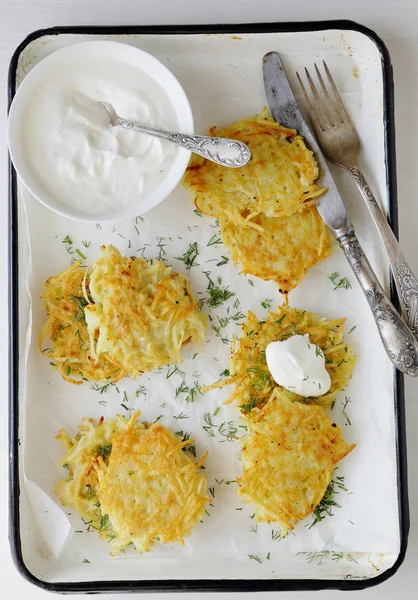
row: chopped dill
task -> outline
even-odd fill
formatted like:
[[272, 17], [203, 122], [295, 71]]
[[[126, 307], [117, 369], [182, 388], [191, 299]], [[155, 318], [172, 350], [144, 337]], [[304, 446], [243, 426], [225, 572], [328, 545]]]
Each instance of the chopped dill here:
[[315, 562], [318, 566], [322, 565], [325, 559], [330, 559], [334, 561], [338, 561], [345, 558], [351, 562], [358, 562], [348, 553], [338, 552], [327, 550], [323, 550], [318, 552], [298, 552], [297, 555], [301, 555], [305, 557], [308, 563]]
[[334, 286], [334, 290], [342, 288], [347, 290], [351, 288], [352, 287], [350, 281], [345, 277], [341, 277], [339, 273], [340, 272], [334, 272], [329, 275], [328, 274], [328, 279], [331, 281]]
[[157, 256], [157, 260], [165, 260], [166, 252], [165, 248], [168, 244], [163, 243], [165, 239], [164, 237], [159, 237], [155, 238], [157, 239], [156, 245], [159, 249], [158, 255]]
[[335, 497], [339, 492], [339, 490], [348, 491], [344, 484], [344, 476], [338, 476], [331, 480], [322, 499], [313, 512], [313, 522], [308, 526], [311, 528], [321, 521], [327, 516], [333, 516], [332, 509], [336, 507], [340, 509], [340, 505], [336, 502]]
[[245, 403], [239, 406], [239, 407], [243, 412], [248, 413], [260, 402], [260, 399], [254, 398], [251, 395], [248, 403]]
[[259, 563], [262, 564], [262, 561], [259, 556], [251, 554], [248, 555], [249, 559], [250, 559], [254, 560]]
[[255, 285], [253, 280], [249, 279], [248, 282], [253, 288], [254, 286]]
[[100, 455], [103, 459], [104, 460], [108, 459], [111, 453], [112, 449], [112, 444], [110, 443], [103, 443], [105, 444], [100, 444], [96, 447], [94, 451], [97, 456], [99, 456]]
[[273, 301], [273, 299], [265, 299], [265, 300], [261, 302], [261, 306], [265, 309], [270, 309]]
[[198, 251], [197, 242], [192, 242], [194, 243], [190, 243], [189, 247], [181, 257], [174, 257], [178, 260], [184, 263], [187, 270], [194, 266], [200, 266], [195, 262], [199, 253]]
[[183, 414], [185, 413], [182, 412], [178, 415], [173, 417], [177, 420], [179, 420], [188, 418], [190, 418]]
[[137, 390], [136, 390], [135, 394], [137, 398], [141, 395], [144, 395], [146, 398], [147, 392], [146, 387], [142, 385], [141, 384]]
[[87, 305], [87, 302], [85, 298], [72, 295], [70, 296], [77, 305], [77, 312], [74, 318], [77, 322], [85, 321], [85, 310], [84, 310]]
[[351, 426], [351, 421], [346, 411], [346, 409], [348, 405], [351, 401], [351, 397], [347, 396], [345, 396], [345, 400], [343, 404], [342, 413], [346, 420], [348, 425]]
[[86, 260], [87, 257], [77, 248], [76, 247], [75, 252], [84, 260]]
[[[193, 444], [189, 444], [182, 447], [183, 452], [184, 451], [189, 451], [196, 459], [196, 448]], [[181, 435], [182, 437], [181, 443], [187, 441], [191, 439], [191, 435], [186, 432], [180, 431], [175, 433], [175, 435], [180, 437]]]
[[85, 248], [91, 247], [90, 246], [91, 242], [86, 240], [83, 240], [82, 243]]
[[219, 238], [216, 234], [211, 237], [207, 244], [208, 247], [217, 245], [222, 244], [222, 241], [220, 237]]
[[[230, 291], [228, 286], [224, 287], [220, 287], [220, 285], [216, 285], [209, 276], [207, 272], [205, 273], [209, 281], [207, 289], [208, 296], [205, 301], [206, 301], [210, 308], [215, 308], [219, 306], [235, 295], [235, 292]], [[218, 276], [218, 284], [220, 284], [220, 280]]]
[[110, 386], [114, 386], [116, 385], [112, 382], [110, 382], [101, 386], [100, 386], [96, 383], [95, 383], [89, 388], [100, 393], [101, 394], [103, 394], [107, 392]]
[[352, 327], [348, 333], [349, 334], [353, 332], [356, 328], [356, 325]]

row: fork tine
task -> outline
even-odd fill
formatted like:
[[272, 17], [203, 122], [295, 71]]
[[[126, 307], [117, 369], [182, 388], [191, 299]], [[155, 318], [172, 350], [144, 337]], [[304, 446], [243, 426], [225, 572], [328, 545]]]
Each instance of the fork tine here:
[[301, 88], [305, 103], [307, 107], [312, 123], [316, 129], [323, 129], [317, 117], [317, 114], [315, 109], [311, 102], [307, 93], [304, 85], [300, 76], [298, 72], [296, 72], [296, 75]]
[[329, 69], [325, 61], [322, 61], [330, 84], [333, 90], [337, 104], [340, 110], [340, 112], [343, 118], [342, 123], [345, 119], [351, 124], [351, 120], [345, 108], [337, 88]]
[[336, 122], [338, 119], [342, 122], [344, 121], [340, 116], [339, 112], [338, 107], [333, 104], [329, 95], [323, 79], [321, 74], [315, 62], [314, 65], [318, 79], [320, 83], [324, 97], [328, 106], [328, 116], [332, 126], [335, 126]]
[[322, 101], [318, 93], [314, 83], [307, 68], [305, 66], [305, 71], [315, 102], [315, 109], [319, 115], [322, 121], [323, 127], [321, 124], [321, 129], [324, 130], [332, 125], [331, 124]]

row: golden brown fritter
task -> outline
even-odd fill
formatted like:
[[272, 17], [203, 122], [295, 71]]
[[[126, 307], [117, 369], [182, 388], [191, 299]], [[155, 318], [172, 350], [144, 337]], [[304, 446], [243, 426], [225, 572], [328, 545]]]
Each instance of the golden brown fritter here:
[[183, 442], [170, 431], [159, 424], [144, 424], [137, 421], [139, 411], [129, 419], [118, 415], [116, 419], [101, 419], [96, 425], [92, 419], [83, 419], [77, 434], [73, 439], [62, 429], [57, 437], [64, 445], [66, 453], [60, 463], [69, 470], [68, 477], [57, 484], [56, 491], [63, 505], [75, 509], [91, 529], [97, 530], [101, 538], [108, 542], [114, 555], [132, 543], [139, 553], [150, 551], [156, 542], [183, 542], [184, 537], [189, 535], [202, 518], [206, 505], [210, 500], [206, 495], [206, 479], [198, 470], [206, 456], [197, 464], [182, 450], [185, 445], [189, 445], [193, 440]]
[[99, 258], [92, 264], [90, 272], [89, 294], [93, 302], [87, 305], [85, 309], [86, 317], [93, 355], [106, 357], [119, 364], [132, 376], [140, 375], [144, 371], [150, 371], [163, 365], [181, 362], [180, 350], [182, 346], [190, 341], [203, 342], [208, 319], [199, 309], [198, 304], [191, 291], [187, 277], [181, 273], [176, 273], [163, 261], [156, 260], [148, 263], [144, 258], [124, 258], [114, 246], [102, 246]]
[[239, 121], [231, 126], [218, 131], [212, 127], [209, 134], [237, 139], [248, 144], [251, 151], [251, 159], [245, 167], [238, 169], [227, 168], [193, 154], [184, 178], [184, 184], [190, 192], [196, 208], [203, 213], [219, 220], [222, 239], [230, 252], [235, 264], [241, 264], [243, 274], [250, 274], [266, 280], [276, 281], [280, 290], [286, 294], [300, 283], [308, 269], [331, 254], [331, 237], [315, 206], [316, 199], [327, 189], [317, 187], [318, 167], [312, 152], [307, 149], [302, 138], [293, 130], [287, 128], [274, 121], [265, 109], [260, 115]]
[[326, 188], [318, 188], [315, 183], [318, 176], [318, 167], [312, 152], [306, 148], [303, 138], [297, 135], [295, 130], [287, 128], [273, 120], [265, 108], [259, 115], [241, 120], [228, 127], [218, 130], [214, 127], [209, 131], [209, 135], [237, 139], [247, 144], [251, 152], [251, 160], [244, 167], [237, 169], [227, 168], [193, 154], [183, 183], [190, 190], [196, 207], [205, 214], [216, 217], [223, 213], [235, 215], [239, 222], [239, 215], [245, 213], [247, 218], [262, 213], [269, 217], [277, 217], [288, 216], [315, 203], [315, 199], [324, 192]]
[[296, 522], [308, 516], [321, 501], [330, 482], [336, 464], [356, 446], [347, 444], [343, 439], [341, 430], [325, 412], [323, 407], [292, 402], [276, 388], [266, 405], [260, 410], [256, 409], [250, 414], [247, 423], [249, 432], [242, 440], [242, 462], [244, 471], [241, 477], [237, 479], [238, 493], [244, 502], [254, 504], [256, 521], [278, 522], [282, 538], [295, 526]]
[[315, 206], [287, 217], [277, 218], [270, 218], [261, 213], [252, 219], [252, 223], [258, 225], [261, 229], [238, 225], [226, 215], [219, 217], [221, 236], [232, 257], [234, 264], [241, 264], [243, 274], [249, 274], [259, 277], [264, 280], [272, 280], [276, 282], [280, 291], [285, 294], [295, 288], [304, 278], [308, 269], [331, 254], [331, 246], [329, 234], [326, 227]]
[[[246, 321], [242, 325], [242, 333], [240, 338], [233, 341], [231, 348], [230, 371], [230, 378], [203, 389], [208, 390], [234, 383], [235, 389], [226, 402], [235, 401], [244, 413], [248, 413], [255, 407], [261, 407], [266, 403], [275, 389], [292, 401], [302, 401], [314, 404], [319, 404], [325, 408], [330, 408], [338, 392], [344, 388], [350, 378], [357, 358], [353, 353], [353, 346], [345, 343], [343, 336], [345, 319], [329, 320], [320, 318], [313, 313], [283, 306], [275, 312], [269, 312], [267, 318], [261, 322], [250, 310]], [[274, 341], [281, 341], [295, 334], [302, 335], [309, 334], [311, 342], [320, 348], [325, 358], [325, 367], [331, 377], [331, 388], [326, 394], [313, 398], [304, 398], [295, 393], [280, 386], [272, 379], [266, 361], [265, 351], [268, 344]]]

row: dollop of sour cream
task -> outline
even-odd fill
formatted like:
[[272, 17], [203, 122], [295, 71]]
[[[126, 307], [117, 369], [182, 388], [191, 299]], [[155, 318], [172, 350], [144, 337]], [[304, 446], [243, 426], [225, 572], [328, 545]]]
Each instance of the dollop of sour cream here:
[[310, 342], [309, 334], [304, 335], [294, 335], [283, 341], [270, 342], [266, 349], [266, 361], [271, 374], [276, 383], [293, 392], [305, 397], [311, 396], [315, 397], [320, 396], [328, 392], [331, 386], [330, 376], [325, 367], [325, 360], [322, 350], [316, 345]]
[[105, 109], [97, 103], [103, 101], [111, 103], [118, 114], [124, 118], [157, 128], [177, 130], [177, 121], [173, 107], [164, 89], [146, 73], [132, 65], [114, 60], [96, 60], [86, 61], [83, 65], [78, 61], [62, 70], [53, 72], [34, 92], [23, 117], [23, 142], [32, 170], [44, 189], [63, 203], [89, 214], [109, 214], [139, 201], [154, 191], [161, 182], [162, 174], [170, 165], [177, 150], [175, 146], [162, 140], [117, 127], [112, 127]]

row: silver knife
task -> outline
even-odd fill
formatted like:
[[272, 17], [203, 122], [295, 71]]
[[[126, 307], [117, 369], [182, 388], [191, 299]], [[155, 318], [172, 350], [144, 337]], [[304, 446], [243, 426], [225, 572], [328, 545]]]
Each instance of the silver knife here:
[[320, 169], [321, 186], [327, 187], [328, 191], [317, 200], [318, 211], [342, 249], [365, 295], [374, 318], [385, 349], [391, 361], [399, 370], [412, 376], [418, 376], [418, 344], [412, 332], [404, 322], [381, 286], [358, 241], [343, 200], [323, 155], [303, 116], [289, 83], [281, 58], [277, 52], [270, 52], [263, 57], [264, 84], [270, 112], [275, 120], [290, 128], [296, 129], [314, 153]]

